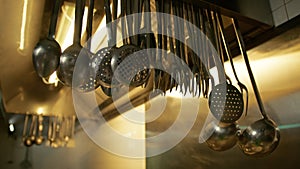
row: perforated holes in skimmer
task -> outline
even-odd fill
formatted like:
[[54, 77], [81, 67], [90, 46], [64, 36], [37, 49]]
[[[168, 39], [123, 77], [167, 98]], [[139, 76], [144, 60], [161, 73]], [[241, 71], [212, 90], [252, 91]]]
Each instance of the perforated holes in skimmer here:
[[109, 88], [117, 84], [112, 84], [112, 80], [113, 72], [111, 66], [111, 62], [112, 54], [113, 50], [116, 50], [113, 48], [103, 48], [97, 52], [92, 60], [91, 66], [94, 70], [95, 76], [95, 86], [97, 86], [101, 85]]
[[222, 122], [227, 123], [232, 123], [238, 120], [241, 116], [243, 112], [244, 106], [243, 98], [241, 93], [240, 92], [237, 88], [230, 84], [225, 83], [221, 83], [214, 87], [210, 94], [209, 99], [209, 107], [212, 114], [218, 119]]
[[118, 53], [117, 55], [119, 56], [118, 61], [118, 65], [114, 75], [118, 81], [124, 84], [128, 85], [135, 86], [135, 87], [143, 84], [148, 78], [150, 74], [149, 67], [149, 59], [146, 51], [142, 51], [140, 48], [133, 45], [124, 45], [118, 49]]

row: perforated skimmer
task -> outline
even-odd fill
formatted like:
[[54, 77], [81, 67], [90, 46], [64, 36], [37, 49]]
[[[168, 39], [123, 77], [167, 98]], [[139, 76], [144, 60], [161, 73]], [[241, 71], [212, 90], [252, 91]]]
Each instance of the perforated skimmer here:
[[[244, 106], [243, 96], [239, 90], [234, 86], [232, 84], [229, 78], [226, 74], [224, 67], [223, 65], [222, 67], [222, 71], [224, 71], [226, 78], [225, 82], [222, 82], [214, 87], [211, 92], [209, 96], [209, 107], [212, 114], [218, 119], [222, 122], [227, 123], [232, 123], [238, 120], [241, 116], [243, 114]], [[207, 14], [209, 25], [210, 23], [212, 34], [214, 34], [215, 35], [211, 37], [215, 37], [215, 42], [217, 50], [220, 54], [221, 55], [222, 63], [224, 62], [224, 57], [221, 38], [220, 35], [220, 31], [218, 28], [218, 23], [216, 17], [213, 13], [209, 12], [209, 14]]]
[[243, 112], [244, 106], [243, 98], [240, 92], [234, 86], [229, 83], [223, 83], [216, 85], [211, 92], [209, 96], [209, 107], [212, 114], [218, 119], [222, 122], [227, 123], [231, 123], [237, 121], [241, 116]]

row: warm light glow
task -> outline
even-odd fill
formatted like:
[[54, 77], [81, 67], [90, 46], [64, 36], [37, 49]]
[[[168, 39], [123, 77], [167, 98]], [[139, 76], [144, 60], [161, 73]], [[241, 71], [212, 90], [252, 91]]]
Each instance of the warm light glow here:
[[[62, 51], [63, 51], [73, 43], [74, 26], [74, 22], [75, 16], [74, 18], [75, 7], [73, 3], [68, 2], [64, 2], [64, 4], [62, 7], [62, 16], [59, 23], [56, 39], [61, 45], [61, 47]], [[101, 21], [96, 30], [93, 36], [91, 46], [91, 51], [94, 52], [106, 46], [107, 46], [107, 33], [101, 33], [105, 28], [106, 24], [106, 20], [105, 15], [101, 20]], [[85, 9], [83, 19], [82, 32], [82, 36], [85, 31], [86, 26], [87, 22], [87, 17], [88, 7], [85, 7]], [[120, 7], [120, 2], [119, 0], [118, 7], [118, 16], [119, 16], [121, 12]]]
[[[74, 26], [75, 14], [74, 16], [75, 8], [74, 4], [66, 3], [62, 6], [62, 15], [63, 13], [61, 20], [59, 24], [59, 28], [57, 34], [57, 39], [59, 43], [60, 41], [62, 51], [63, 51], [72, 44], [73, 44]], [[87, 17], [88, 7], [85, 7], [84, 12], [83, 20], [82, 25], [82, 31], [81, 36], [84, 34], [87, 23]]]
[[44, 113], [44, 109], [41, 107], [40, 106], [37, 110], [37, 114], [41, 115], [42, 114]]
[[252, 135], [254, 136], [258, 133], [256, 131], [252, 131], [251, 134]]
[[54, 84], [55, 87], [59, 86], [58, 85], [59, 80], [57, 76], [56, 71], [50, 75], [49, 78], [45, 79], [47, 78], [42, 78], [43, 82], [46, 84]]
[[221, 128], [218, 126], [216, 126], [215, 129], [218, 133], [219, 132], [221, 131]]
[[54, 73], [50, 75], [48, 82], [52, 84], [55, 84], [56, 87], [58, 83], [58, 78], [56, 72], [56, 70]]
[[14, 132], [15, 130], [14, 125], [13, 124], [9, 124], [9, 130], [10, 132]]
[[22, 21], [21, 28], [20, 39], [19, 50], [24, 50], [25, 46], [25, 32], [26, 22], [27, 14], [28, 0], [24, 0], [23, 10], [22, 15]]

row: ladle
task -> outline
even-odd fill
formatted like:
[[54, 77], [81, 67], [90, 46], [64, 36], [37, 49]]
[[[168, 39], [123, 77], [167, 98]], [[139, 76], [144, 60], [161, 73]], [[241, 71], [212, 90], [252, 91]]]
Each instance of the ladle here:
[[38, 118], [38, 126], [37, 124], [38, 133], [35, 139], [35, 144], [37, 145], [41, 145], [43, 143], [44, 139], [43, 135], [42, 137], [43, 127], [43, 119], [42, 115], [39, 115]]
[[[236, 136], [240, 129], [236, 123], [226, 124], [227, 123], [222, 123], [216, 124], [212, 122], [207, 128], [206, 130], [212, 130], [212, 134], [211, 135], [206, 141], [208, 147], [215, 151], [224, 151], [229, 149], [236, 145], [236, 144], [238, 140]], [[207, 132], [210, 133], [210, 131]]]
[[38, 75], [43, 78], [49, 77], [58, 67], [59, 65], [59, 61], [61, 54], [61, 48], [57, 41], [55, 39], [55, 34], [58, 15], [62, 0], [56, 0], [55, 3], [52, 13], [51, 19], [50, 22], [50, 26], [49, 30], [48, 37], [45, 39], [40, 40], [36, 45], [33, 51], [32, 58], [34, 68]]
[[29, 116], [27, 113], [24, 120], [23, 132], [22, 135], [22, 141], [24, 142], [27, 137], [27, 132], [28, 124]]
[[36, 127], [37, 127], [36, 123], [37, 117], [36, 115], [32, 115], [31, 125], [30, 126], [29, 135], [25, 138], [24, 143], [25, 146], [29, 147], [33, 145], [35, 141]]
[[263, 104], [258, 88], [256, 84], [254, 76], [252, 72], [247, 53], [245, 49], [245, 45], [242, 36], [237, 19], [232, 17], [232, 22], [234, 29], [243, 58], [244, 58], [253, 89], [260, 112], [263, 118], [253, 123], [247, 128], [239, 135], [239, 146], [243, 153], [250, 156], [256, 156], [256, 157], [268, 155], [274, 151], [278, 145], [280, 140], [280, 133], [278, 128], [274, 121], [271, 120], [266, 113]]
[[[73, 44], [66, 49], [63, 53], [60, 58], [60, 64], [57, 73], [59, 79], [63, 84], [77, 88], [87, 83], [88, 83], [89, 77], [89, 69], [87, 69], [90, 63], [89, 52], [81, 46], [81, 42], [80, 44], [81, 39], [82, 21], [84, 8], [85, 0], [76, 0], [75, 13], [75, 22], [74, 31]], [[73, 83], [73, 76], [75, 65], [75, 63], [78, 70], [83, 70], [81, 71], [77, 71], [75, 79]], [[80, 57], [80, 60], [77, 65], [76, 62], [79, 55], [84, 57]]]

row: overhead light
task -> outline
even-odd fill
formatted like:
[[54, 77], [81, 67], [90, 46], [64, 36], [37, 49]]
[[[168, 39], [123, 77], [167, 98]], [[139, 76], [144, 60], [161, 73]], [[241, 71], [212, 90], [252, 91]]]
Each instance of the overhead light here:
[[15, 130], [15, 128], [13, 124], [9, 124], [9, 130], [12, 134]]
[[41, 107], [40, 106], [37, 110], [37, 114], [40, 115], [44, 113], [44, 109]]

